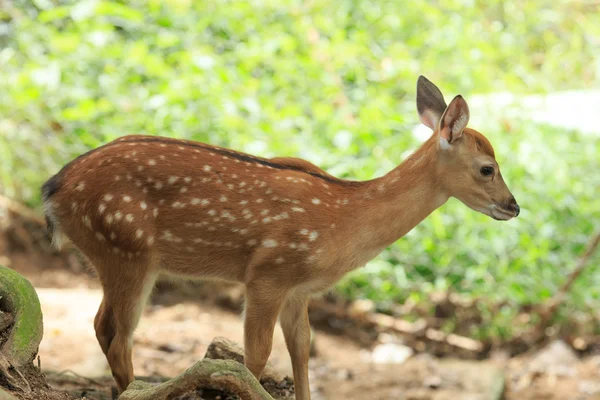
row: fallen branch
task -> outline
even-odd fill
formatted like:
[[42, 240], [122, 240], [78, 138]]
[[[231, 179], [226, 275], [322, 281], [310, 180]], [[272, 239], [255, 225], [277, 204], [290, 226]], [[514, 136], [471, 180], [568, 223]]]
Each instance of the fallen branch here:
[[574, 282], [581, 274], [587, 265], [590, 258], [597, 248], [600, 243], [600, 232], [598, 232], [589, 242], [583, 255], [579, 258], [575, 267], [559, 290], [548, 302], [540, 313], [541, 317], [540, 321], [536, 327], [536, 331], [543, 332], [547, 328], [554, 317], [560, 305], [562, 305], [567, 297], [567, 294], [570, 290]]
[[432, 328], [428, 328], [426, 322], [422, 319], [413, 323], [383, 314], [371, 312], [366, 312], [359, 315], [353, 315], [343, 307], [335, 305], [329, 304], [321, 299], [312, 300], [310, 304], [320, 311], [324, 312], [330, 317], [351, 320], [357, 325], [367, 328], [374, 328], [380, 331], [386, 331], [396, 333], [404, 336], [408, 335], [412, 338], [427, 340], [431, 342], [443, 343], [473, 353], [478, 353], [484, 350], [484, 345], [479, 341], [452, 333], [448, 334], [440, 330]]
[[24, 205], [1, 194], [0, 195], [0, 207], [4, 208], [20, 216], [37, 224], [41, 226], [45, 226], [45, 222], [43, 218], [37, 213], [35, 211]]

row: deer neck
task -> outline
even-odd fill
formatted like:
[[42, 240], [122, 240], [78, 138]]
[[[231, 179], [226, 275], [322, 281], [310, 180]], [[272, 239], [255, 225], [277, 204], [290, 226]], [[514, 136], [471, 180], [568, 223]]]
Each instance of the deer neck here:
[[449, 197], [439, 183], [436, 174], [436, 155], [437, 147], [433, 136], [413, 154], [401, 164], [383, 177], [366, 182], [363, 187], [357, 190], [352, 199], [356, 207], [348, 221], [354, 234], [356, 248], [366, 252], [378, 252], [393, 243], [411, 230], [436, 209], [445, 203]]

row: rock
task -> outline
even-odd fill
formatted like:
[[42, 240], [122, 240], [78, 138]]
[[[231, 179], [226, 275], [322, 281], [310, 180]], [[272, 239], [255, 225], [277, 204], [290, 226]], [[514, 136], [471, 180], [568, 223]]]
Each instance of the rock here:
[[587, 395], [596, 395], [600, 394], [600, 382], [593, 380], [584, 380], [579, 382], [579, 391]]
[[392, 343], [378, 344], [374, 349], [371, 356], [374, 363], [379, 364], [402, 364], [413, 355], [414, 351], [409, 347], [403, 345]]
[[423, 385], [431, 389], [436, 389], [440, 388], [442, 384], [442, 380], [440, 376], [435, 375], [431, 375], [427, 377], [424, 379]]
[[32, 285], [26, 279], [16, 272], [4, 266], [0, 266], [0, 308], [12, 314], [14, 322], [6, 340], [0, 349], [0, 352], [13, 367], [23, 366], [31, 362], [37, 353], [43, 334], [42, 313], [38, 297]]
[[[244, 364], [244, 351], [242, 347], [235, 342], [223, 337], [215, 337], [208, 348], [205, 355], [205, 359], [222, 360], [234, 360], [241, 364]], [[267, 363], [261, 379], [261, 381], [270, 380], [277, 384], [282, 381], [281, 377], [275, 370], [270, 363]]]
[[530, 372], [534, 372], [554, 375], [557, 376], [572, 376], [576, 375], [576, 365], [580, 362], [574, 351], [563, 340], [556, 340], [540, 351], [530, 362], [528, 368]]

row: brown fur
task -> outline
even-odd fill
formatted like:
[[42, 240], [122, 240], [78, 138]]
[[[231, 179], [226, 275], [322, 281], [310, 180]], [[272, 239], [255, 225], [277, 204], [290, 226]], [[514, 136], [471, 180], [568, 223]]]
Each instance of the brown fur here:
[[[495, 162], [489, 142], [479, 133], [467, 129], [464, 139], [449, 150], [441, 149], [437, 132], [414, 154], [387, 175], [367, 182], [348, 181], [335, 178], [309, 162], [295, 158], [276, 158], [269, 160], [200, 143], [148, 136], [126, 136], [77, 158], [43, 186], [47, 217], [56, 235], [64, 235], [89, 258], [97, 271], [104, 290], [104, 298], [95, 320], [95, 327], [99, 343], [107, 358], [120, 391], [124, 390], [133, 378], [130, 340], [157, 275], [162, 272], [192, 277], [217, 278], [243, 283], [247, 289], [245, 320], [245, 363], [255, 376], [260, 377], [271, 351], [272, 335], [278, 314], [291, 356], [298, 399], [310, 399], [307, 371], [310, 333], [307, 310], [308, 295], [328, 288], [349, 271], [363, 265], [386, 247], [404, 235], [451, 196], [489, 198], [488, 193], [510, 193], [500, 178], [490, 187], [488, 180], [479, 184], [470, 165], [475, 159], [484, 158], [481, 162]], [[473, 138], [480, 142], [479, 149], [473, 145]]]

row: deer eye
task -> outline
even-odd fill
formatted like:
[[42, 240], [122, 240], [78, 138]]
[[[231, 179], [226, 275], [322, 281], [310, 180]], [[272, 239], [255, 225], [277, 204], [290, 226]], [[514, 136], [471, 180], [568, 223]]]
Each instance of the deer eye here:
[[485, 166], [480, 169], [480, 173], [485, 176], [491, 176], [494, 172], [494, 168], [489, 166]]

